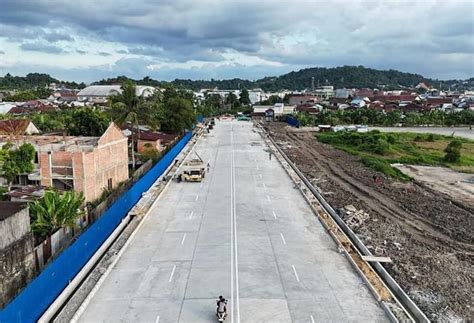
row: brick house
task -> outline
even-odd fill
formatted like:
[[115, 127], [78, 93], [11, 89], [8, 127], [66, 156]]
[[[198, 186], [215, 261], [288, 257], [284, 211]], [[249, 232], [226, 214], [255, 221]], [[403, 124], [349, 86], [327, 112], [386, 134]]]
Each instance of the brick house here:
[[[36, 168], [35, 172], [27, 175], [27, 180], [19, 182], [23, 184], [37, 184], [49, 187], [53, 187], [63, 190], [73, 190], [77, 192], [83, 192], [86, 201], [96, 200], [102, 193], [105, 188], [112, 189], [119, 183], [128, 179], [129, 175], [128, 164], [128, 148], [127, 139], [113, 122], [112, 122], [101, 137], [48, 136], [24, 136], [16, 138], [15, 144], [26, 142], [30, 143], [36, 148], [36, 156], [35, 160]], [[8, 141], [7, 136], [0, 136], [0, 145]]]
[[144, 153], [147, 147], [154, 148], [160, 152], [167, 148], [171, 144], [175, 141], [177, 135], [172, 135], [158, 132], [146, 131], [141, 131], [139, 138], [135, 137], [137, 145], [137, 153]]

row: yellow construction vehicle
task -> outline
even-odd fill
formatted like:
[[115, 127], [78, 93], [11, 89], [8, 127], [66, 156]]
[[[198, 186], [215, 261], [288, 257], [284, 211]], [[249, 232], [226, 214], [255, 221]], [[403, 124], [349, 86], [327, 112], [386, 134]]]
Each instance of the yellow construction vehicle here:
[[196, 182], [201, 182], [205, 175], [205, 171], [206, 167], [203, 161], [199, 155], [194, 151], [195, 157], [189, 160], [184, 162], [182, 166], [182, 170], [177, 179], [179, 183], [181, 181]]

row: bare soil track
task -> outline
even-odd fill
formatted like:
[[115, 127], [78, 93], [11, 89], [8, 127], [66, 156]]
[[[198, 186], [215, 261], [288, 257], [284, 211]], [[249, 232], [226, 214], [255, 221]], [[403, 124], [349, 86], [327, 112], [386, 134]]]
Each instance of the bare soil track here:
[[[448, 321], [458, 319], [471, 320], [472, 280], [472, 270], [474, 261], [474, 210], [467, 205], [452, 202], [448, 196], [429, 190], [412, 182], [400, 182], [387, 177], [364, 166], [357, 157], [318, 142], [312, 132], [294, 132], [283, 123], [266, 123], [265, 127], [289, 157], [298, 167], [322, 192], [330, 204], [336, 209], [341, 209], [347, 205], [352, 205], [369, 213], [369, 218], [353, 229], [374, 254], [392, 257], [393, 263], [386, 265], [387, 269], [433, 321]], [[376, 184], [373, 179], [375, 173], [381, 180]]]

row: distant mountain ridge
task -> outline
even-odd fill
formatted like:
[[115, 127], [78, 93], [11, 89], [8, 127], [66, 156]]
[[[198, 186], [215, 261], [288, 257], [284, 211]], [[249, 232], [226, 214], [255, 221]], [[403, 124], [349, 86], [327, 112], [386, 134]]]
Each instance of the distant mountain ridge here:
[[254, 88], [261, 88], [266, 91], [276, 91], [284, 89], [295, 90], [299, 90], [310, 89], [312, 84], [312, 77], [316, 88], [318, 85], [331, 85], [335, 88], [378, 88], [393, 89], [414, 88], [419, 82], [424, 82], [436, 88], [440, 85], [444, 89], [463, 89], [474, 88], [474, 77], [467, 80], [439, 80], [422, 77], [422, 75], [402, 72], [394, 70], [378, 70], [361, 66], [342, 66], [333, 68], [309, 68], [291, 72], [277, 77], [266, 77], [255, 81], [251, 81], [239, 79], [223, 80], [200, 81], [184, 80], [176, 80], [172, 82], [173, 84], [195, 89], [219, 87], [219, 89]]
[[[267, 77], [254, 81], [236, 78], [224, 80], [193, 80], [179, 79], [169, 82], [156, 80], [147, 76], [140, 80], [134, 80], [138, 85], [163, 86], [169, 84], [195, 90], [206, 88], [232, 89], [245, 88], [249, 89], [260, 88], [266, 91], [277, 91], [285, 89], [292, 90], [302, 90], [311, 88], [313, 77], [315, 86], [322, 85], [331, 85], [335, 88], [362, 88], [397, 89], [412, 88], [420, 82], [424, 82], [436, 88], [448, 89], [448, 88], [461, 90], [474, 89], [474, 77], [464, 80], [441, 80], [426, 78], [421, 75], [393, 70], [380, 70], [358, 66], [340, 66], [342, 67], [326, 68], [322, 67], [308, 68], [273, 77]], [[8, 74], [0, 78], [0, 89], [24, 89], [42, 86], [52, 83], [61, 83], [73, 87], [81, 87], [84, 83], [58, 81], [47, 74], [31, 73], [24, 77], [12, 76]], [[125, 76], [117, 76], [119, 77], [100, 80], [91, 84], [120, 84], [129, 78]]]
[[[233, 89], [244, 88], [251, 89], [256, 88], [260, 88], [266, 91], [277, 91], [285, 89], [292, 90], [302, 90], [311, 88], [313, 77], [315, 86], [322, 85], [331, 85], [337, 88], [371, 88], [398, 89], [413, 88], [422, 81], [436, 88], [441, 85], [442, 89], [474, 89], [474, 77], [467, 80], [439, 80], [422, 77], [422, 75], [391, 70], [380, 70], [358, 66], [340, 66], [342, 67], [326, 68], [320, 67], [303, 69], [298, 71], [294, 71], [280, 76], [272, 77], [267, 77], [254, 81], [237, 78], [224, 80], [201, 80], [179, 79], [169, 82], [159, 81], [146, 77], [141, 80], [134, 80], [139, 84], [157, 86], [162, 86], [166, 84], [172, 84], [176, 86], [197, 90], [205, 88]], [[118, 78], [102, 80], [93, 84], [116, 84], [128, 78], [124, 76], [116, 77]]]

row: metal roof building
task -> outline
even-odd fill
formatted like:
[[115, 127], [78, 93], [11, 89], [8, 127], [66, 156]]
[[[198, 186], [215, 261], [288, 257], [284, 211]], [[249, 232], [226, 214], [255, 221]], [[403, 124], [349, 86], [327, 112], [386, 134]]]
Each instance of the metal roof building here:
[[[85, 88], [80, 91], [77, 96], [80, 101], [89, 101], [97, 103], [104, 103], [110, 95], [121, 93], [121, 85], [93, 85]], [[152, 95], [156, 90], [153, 86], [144, 86], [136, 85], [136, 94], [139, 96], [143, 96], [147, 97]]]

